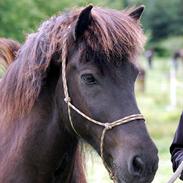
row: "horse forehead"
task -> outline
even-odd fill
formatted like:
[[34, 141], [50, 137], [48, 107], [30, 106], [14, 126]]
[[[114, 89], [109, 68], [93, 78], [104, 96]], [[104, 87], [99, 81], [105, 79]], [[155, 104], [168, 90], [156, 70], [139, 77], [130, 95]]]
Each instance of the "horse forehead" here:
[[82, 43], [82, 42], [77, 45], [74, 45], [68, 48], [68, 58], [73, 59], [74, 57], [74, 60], [79, 61], [79, 63], [91, 64], [98, 65], [98, 64], [102, 66], [108, 66], [118, 68], [122, 63], [122, 62], [124, 59], [124, 57], [127, 62], [128, 60], [129, 59], [124, 56], [123, 58], [122, 54], [120, 57], [115, 55], [116, 54], [111, 52], [111, 55], [106, 54], [106, 53], [99, 50], [99, 51], [94, 50], [90, 47], [84, 43]]
[[110, 55], [109, 55], [103, 51], [99, 50], [95, 50], [88, 45], [85, 41], [81, 40], [82, 41], [72, 44], [68, 49], [68, 63], [70, 62], [78, 66], [79, 69], [83, 68], [83, 65], [86, 69], [88, 67], [99, 70], [102, 72], [106, 71], [105, 72], [112, 75], [119, 74], [128, 68], [125, 66], [129, 64], [135, 65], [136, 64], [132, 62], [128, 56], [124, 55], [117, 55], [114, 53], [112, 51]]

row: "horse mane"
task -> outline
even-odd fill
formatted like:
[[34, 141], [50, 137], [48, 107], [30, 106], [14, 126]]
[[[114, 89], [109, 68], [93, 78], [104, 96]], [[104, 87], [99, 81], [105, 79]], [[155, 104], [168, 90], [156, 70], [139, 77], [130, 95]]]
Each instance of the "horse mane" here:
[[87, 183], [85, 175], [85, 173], [84, 169], [86, 168], [84, 163], [85, 161], [83, 151], [81, 148], [82, 145], [80, 144], [76, 146], [78, 147], [77, 148], [75, 153], [74, 164], [74, 169], [72, 173], [72, 179], [74, 179], [70, 182], [75, 182], [76, 180], [76, 183]]
[[0, 38], [0, 63], [6, 70], [8, 66], [13, 62], [20, 47], [20, 45], [17, 41], [11, 40], [13, 39]]
[[[69, 45], [77, 44], [73, 38], [73, 29], [75, 28], [76, 22], [83, 8], [53, 17], [42, 23], [37, 32], [30, 34], [27, 38], [25, 42], [21, 47], [15, 60], [8, 69], [7, 72], [0, 82], [0, 105], [4, 107], [0, 109], [1, 117], [7, 121], [11, 121], [22, 117], [29, 112], [30, 112], [42, 89], [47, 75], [47, 71], [50, 65], [54, 60], [55, 53], [60, 57], [57, 61], [61, 62], [61, 58], [64, 40], [66, 40], [67, 49], [69, 50]], [[120, 11], [105, 9], [98, 7], [94, 7], [91, 12], [92, 18], [91, 24], [85, 32], [81, 41], [83, 42], [94, 51], [102, 52], [109, 57], [112, 55], [128, 58], [133, 61], [135, 57], [143, 47], [144, 41], [145, 39], [139, 21], [135, 20], [129, 16], [129, 10]]]

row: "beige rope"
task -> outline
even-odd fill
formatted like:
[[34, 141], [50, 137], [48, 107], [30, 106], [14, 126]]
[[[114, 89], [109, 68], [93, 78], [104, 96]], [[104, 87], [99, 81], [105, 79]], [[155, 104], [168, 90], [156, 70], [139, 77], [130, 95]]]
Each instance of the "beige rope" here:
[[112, 180], [114, 181], [114, 176], [112, 172], [105, 162], [104, 157], [104, 149], [103, 151], [104, 141], [105, 135], [107, 131], [112, 129], [113, 128], [126, 123], [136, 120], [143, 119], [144, 121], [144, 118], [142, 114], [134, 114], [130, 115], [118, 120], [112, 122], [104, 123], [101, 122], [94, 119], [93, 119], [82, 112], [76, 107], [71, 103], [71, 99], [69, 95], [67, 83], [66, 72], [66, 57], [67, 53], [66, 44], [66, 37], [65, 40], [63, 44], [62, 59], [62, 78], [64, 94], [65, 97], [64, 100], [67, 104], [67, 108], [68, 112], [69, 120], [72, 128], [77, 135], [80, 136], [80, 135], [74, 127], [71, 115], [71, 108], [86, 119], [90, 122], [103, 127], [105, 128], [103, 129], [100, 141], [100, 154], [103, 162], [106, 168], [107, 169]]
[[173, 183], [177, 180], [176, 179], [180, 177], [183, 170], [183, 160], [177, 169], [171, 177], [167, 183]]

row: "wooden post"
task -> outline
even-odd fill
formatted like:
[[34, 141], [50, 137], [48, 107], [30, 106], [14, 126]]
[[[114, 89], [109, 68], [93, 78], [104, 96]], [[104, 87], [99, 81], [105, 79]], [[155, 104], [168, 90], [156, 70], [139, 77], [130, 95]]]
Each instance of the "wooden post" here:
[[174, 106], [175, 108], [177, 103], [176, 94], [176, 70], [173, 64], [173, 61], [171, 61], [170, 68], [170, 107], [174, 108]]

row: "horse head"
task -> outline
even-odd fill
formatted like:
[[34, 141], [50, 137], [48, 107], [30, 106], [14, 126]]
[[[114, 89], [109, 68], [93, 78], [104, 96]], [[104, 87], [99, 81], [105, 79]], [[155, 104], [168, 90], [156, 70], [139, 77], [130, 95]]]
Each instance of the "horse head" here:
[[[157, 169], [157, 165], [158, 159], [157, 154], [157, 150], [148, 133], [143, 119], [133, 119], [128, 123], [115, 125], [115, 121], [131, 115], [140, 113], [135, 98], [134, 89], [134, 85], [138, 72], [135, 62], [136, 57], [143, 43], [143, 36], [139, 24], [140, 17], [143, 11], [143, 6], [122, 15], [119, 12], [115, 12], [98, 8], [93, 8], [89, 6], [82, 10], [74, 26], [68, 26], [68, 33], [70, 30], [69, 41], [66, 43], [68, 48], [62, 59], [62, 66], [65, 59], [66, 65], [62, 71], [62, 80], [59, 81], [66, 84], [62, 88], [65, 93], [65, 100], [68, 105], [68, 117], [66, 117], [66, 129], [77, 138], [84, 138], [88, 143], [92, 145], [102, 158], [113, 179], [117, 180], [117, 182], [133, 183], [140, 182], [144, 183], [151, 182]], [[106, 122], [109, 126], [113, 126], [110, 130], [105, 127]], [[62, 115], [67, 114], [65, 110]], [[64, 103], [62, 99], [62, 107]]]
[[94, 148], [102, 158], [105, 165], [111, 175], [112, 179], [119, 183], [148, 183], [152, 181], [156, 172], [158, 163], [157, 150], [148, 133], [145, 125], [145, 121], [138, 108], [135, 97], [134, 84], [138, 74], [137, 57], [143, 47], [145, 39], [140, 24], [140, 18], [144, 8], [143, 6], [131, 10], [119, 11], [90, 6], [88, 7], [58, 16], [52, 18], [41, 25], [37, 32], [30, 35], [20, 49], [14, 63], [11, 64], [1, 82], [0, 103], [1, 109], [0, 143], [1, 147], [0, 156], [0, 181], [5, 182], [19, 181], [24, 182], [47, 182], [53, 179], [62, 182], [85, 182], [69, 176], [77, 175], [68, 170], [77, 171], [75, 155], [79, 139], [82, 138]]

